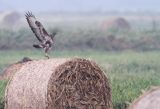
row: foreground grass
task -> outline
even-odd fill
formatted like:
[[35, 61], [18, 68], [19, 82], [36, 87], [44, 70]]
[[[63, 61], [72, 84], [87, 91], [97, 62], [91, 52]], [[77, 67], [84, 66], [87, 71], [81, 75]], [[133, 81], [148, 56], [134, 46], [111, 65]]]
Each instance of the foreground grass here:
[[[85, 52], [66, 52], [68, 51], [59, 52], [55, 51], [57, 52], [51, 53], [51, 56], [56, 58], [59, 57], [67, 57], [65, 58], [72, 57], [82, 57], [91, 59], [95, 61], [102, 66], [104, 70], [106, 70], [107, 74], [106, 74], [110, 80], [111, 85], [112, 89], [112, 97], [113, 105], [114, 109], [125, 109], [128, 105], [130, 103], [136, 98], [143, 93], [141, 92], [145, 90], [146, 90], [153, 86], [157, 86], [160, 85], [160, 78], [159, 80], [160, 74], [160, 52], [147, 52], [143, 53], [131, 52], [124, 52], [120, 53], [114, 52], [116, 53], [100, 52], [89, 51]], [[30, 57], [33, 59], [40, 59], [44, 58], [42, 53], [38, 51], [31, 51], [27, 50], [29, 51], [0, 51], [0, 72], [2, 72], [5, 67], [11, 63], [13, 63], [20, 60], [21, 59], [26, 56]], [[4, 96], [4, 90], [7, 82], [5, 81], [0, 81], [0, 98], [2, 99]]]
[[3, 109], [4, 107], [4, 101], [5, 89], [7, 85], [7, 81], [0, 80], [0, 109]]

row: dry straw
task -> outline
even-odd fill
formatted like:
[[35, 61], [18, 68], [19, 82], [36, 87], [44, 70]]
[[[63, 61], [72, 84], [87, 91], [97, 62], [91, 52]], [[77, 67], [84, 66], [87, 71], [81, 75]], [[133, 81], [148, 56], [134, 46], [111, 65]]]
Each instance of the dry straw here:
[[146, 92], [132, 103], [129, 108], [130, 109], [160, 109], [160, 88], [158, 87], [154, 88], [156, 87], [153, 88], [147, 92]]
[[108, 80], [104, 73], [94, 62], [84, 59], [50, 59], [48, 60], [43, 60], [27, 62], [18, 72], [16, 72], [14, 76], [8, 85], [5, 95], [5, 109], [111, 109], [111, 91]]

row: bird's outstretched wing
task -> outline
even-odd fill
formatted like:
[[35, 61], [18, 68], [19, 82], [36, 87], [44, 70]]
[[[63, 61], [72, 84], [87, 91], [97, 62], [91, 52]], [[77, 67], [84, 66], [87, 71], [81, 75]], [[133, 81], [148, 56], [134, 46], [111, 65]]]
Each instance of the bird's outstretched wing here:
[[48, 34], [46, 30], [44, 28], [42, 24], [38, 21], [37, 20], [35, 16], [30, 12], [27, 12], [25, 16], [26, 16], [27, 21], [31, 29], [37, 38], [40, 42], [44, 42], [42, 41], [46, 38], [44, 37], [49, 35]]

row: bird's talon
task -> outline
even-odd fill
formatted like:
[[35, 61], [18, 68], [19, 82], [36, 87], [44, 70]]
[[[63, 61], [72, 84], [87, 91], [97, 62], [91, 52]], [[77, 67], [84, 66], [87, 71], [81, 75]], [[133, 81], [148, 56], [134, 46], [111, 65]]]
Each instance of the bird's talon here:
[[48, 54], [45, 54], [45, 58], [46, 56], [49, 60], [49, 58]]

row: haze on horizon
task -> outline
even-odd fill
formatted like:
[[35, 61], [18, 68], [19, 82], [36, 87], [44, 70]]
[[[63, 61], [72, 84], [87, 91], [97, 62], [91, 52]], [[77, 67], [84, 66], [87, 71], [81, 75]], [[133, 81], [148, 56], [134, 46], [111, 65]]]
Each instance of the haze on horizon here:
[[160, 5], [160, 0], [1, 0], [0, 3], [0, 11], [11, 10], [22, 12], [30, 10], [37, 12], [61, 11], [70, 12], [85, 12], [98, 10], [101, 11], [147, 11], [160, 12], [160, 8], [159, 3]]

